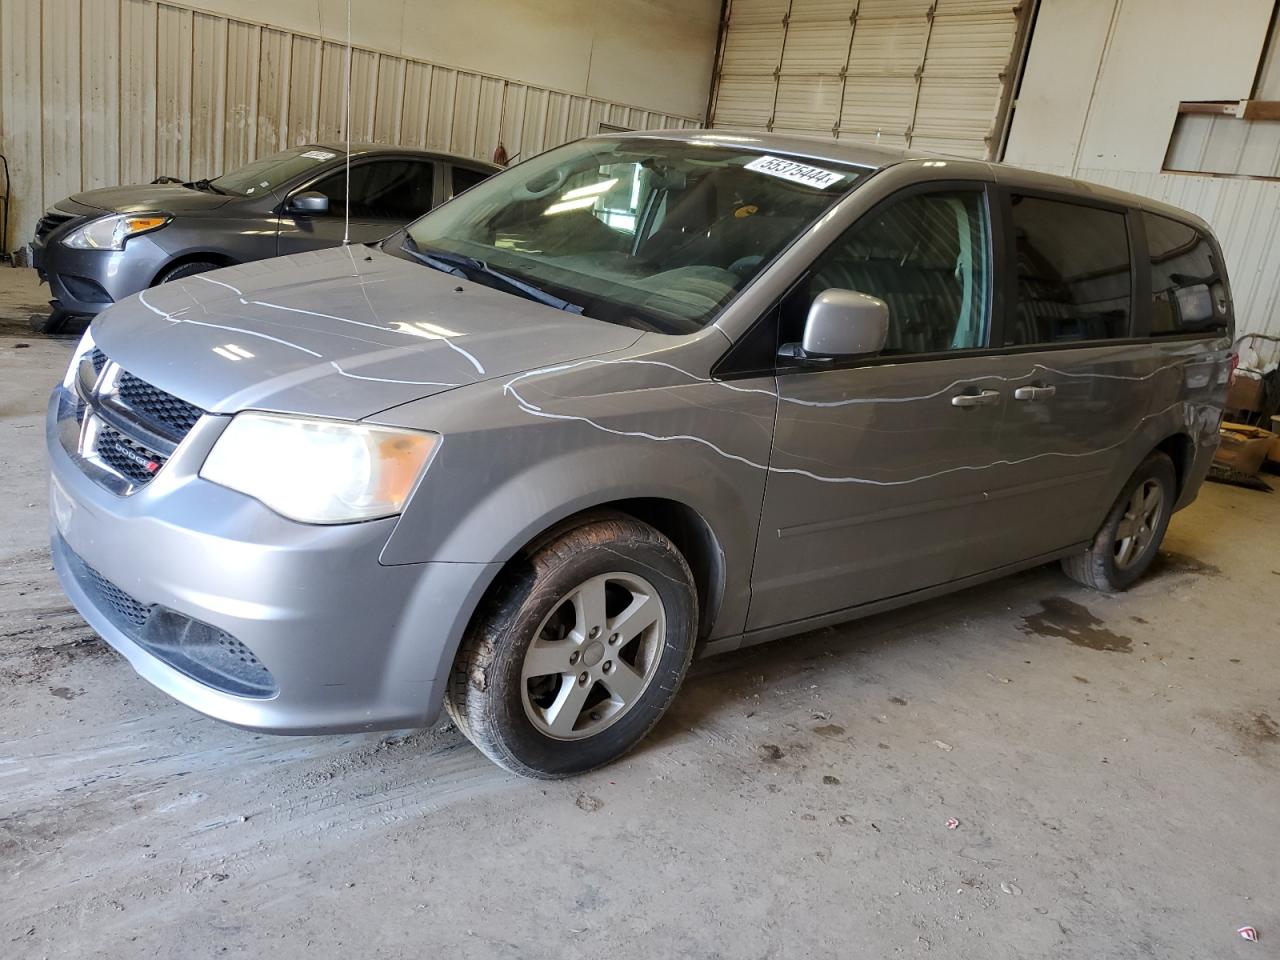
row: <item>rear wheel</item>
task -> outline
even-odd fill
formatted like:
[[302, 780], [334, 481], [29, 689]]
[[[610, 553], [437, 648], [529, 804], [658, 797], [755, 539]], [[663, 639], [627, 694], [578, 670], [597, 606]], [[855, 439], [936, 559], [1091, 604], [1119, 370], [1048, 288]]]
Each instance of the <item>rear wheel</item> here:
[[1155, 558], [1171, 517], [1176, 495], [1176, 472], [1170, 457], [1155, 451], [1147, 457], [1131, 477], [1087, 551], [1064, 559], [1062, 566], [1067, 575], [1081, 584], [1107, 592], [1123, 591], [1139, 579]]
[[193, 261], [180, 264], [167, 270], [161, 274], [156, 283], [161, 284], [221, 268], [224, 264], [207, 261]]
[[609, 763], [635, 746], [666, 711], [686, 672], [693, 653], [696, 624], [696, 595], [688, 565], [669, 540], [655, 529], [626, 517], [586, 520], [534, 552], [527, 565], [502, 583], [474, 625], [457, 656], [445, 706], [463, 733], [490, 758], [513, 773], [542, 778], [566, 777]]

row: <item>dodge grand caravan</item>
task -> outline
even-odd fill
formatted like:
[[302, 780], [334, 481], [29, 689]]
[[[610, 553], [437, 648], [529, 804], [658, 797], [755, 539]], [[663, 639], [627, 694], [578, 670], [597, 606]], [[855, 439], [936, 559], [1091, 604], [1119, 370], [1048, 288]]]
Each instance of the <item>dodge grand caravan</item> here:
[[443, 707], [482, 751], [510, 771], [561, 777], [610, 761], [637, 743], [670, 705], [694, 653], [726, 651], [890, 608], [1053, 560], [1094, 588], [1122, 591], [1150, 565], [1173, 511], [1194, 500], [1214, 451], [1230, 366], [1232, 305], [1220, 250], [1206, 224], [1187, 213], [1125, 193], [981, 162], [932, 159], [779, 136], [683, 132], [595, 137], [558, 148], [497, 175], [382, 241], [243, 265], [149, 289], [107, 310], [90, 326], [50, 404], [52, 551], [61, 583], [84, 617], [148, 680], [198, 711], [247, 729], [305, 733], [427, 725]]

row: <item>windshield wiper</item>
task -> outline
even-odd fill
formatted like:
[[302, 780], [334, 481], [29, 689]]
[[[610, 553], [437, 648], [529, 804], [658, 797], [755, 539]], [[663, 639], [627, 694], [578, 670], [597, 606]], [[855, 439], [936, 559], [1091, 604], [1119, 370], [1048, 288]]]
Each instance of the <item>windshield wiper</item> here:
[[493, 278], [513, 290], [536, 302], [571, 313], [581, 314], [584, 308], [554, 295], [522, 280], [497, 270], [478, 258], [432, 249], [422, 249], [411, 235], [407, 234], [401, 248], [426, 265], [462, 279], [471, 279], [469, 273], [477, 273]]
[[190, 182], [184, 185], [190, 188], [202, 191], [212, 192], [221, 195], [226, 195], [227, 192], [215, 186], [208, 177], [197, 181]]

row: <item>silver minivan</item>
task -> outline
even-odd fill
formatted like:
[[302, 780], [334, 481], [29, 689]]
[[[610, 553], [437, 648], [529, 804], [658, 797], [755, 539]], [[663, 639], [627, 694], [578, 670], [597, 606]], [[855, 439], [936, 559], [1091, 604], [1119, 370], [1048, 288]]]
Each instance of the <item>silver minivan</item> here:
[[288, 734], [425, 726], [444, 708], [479, 748], [507, 769], [542, 778], [570, 775], [610, 761], [636, 744], [667, 710], [695, 654], [721, 652], [873, 613], [1052, 561], [1092, 588], [1124, 590], [1151, 564], [1173, 511], [1193, 501], [1210, 464], [1231, 368], [1232, 307], [1221, 251], [1205, 223], [1187, 213], [1129, 194], [983, 162], [928, 158], [784, 136], [687, 131], [594, 137], [555, 149], [495, 176], [379, 243], [300, 254], [189, 277], [124, 300], [95, 319], [51, 399], [48, 418], [53, 560], [66, 592], [91, 625], [148, 680], [196, 710], [241, 727]]

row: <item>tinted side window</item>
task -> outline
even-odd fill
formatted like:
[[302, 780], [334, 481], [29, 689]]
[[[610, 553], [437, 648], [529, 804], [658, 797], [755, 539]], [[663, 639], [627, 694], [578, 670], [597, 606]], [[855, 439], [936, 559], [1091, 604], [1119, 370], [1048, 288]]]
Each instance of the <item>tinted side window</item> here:
[[1226, 327], [1229, 305], [1226, 290], [1213, 248], [1207, 239], [1192, 227], [1164, 217], [1143, 213], [1150, 261], [1152, 297], [1151, 334], [1156, 336], [1213, 330]]
[[454, 166], [452, 170], [452, 191], [455, 196], [488, 178], [489, 174], [482, 172], [462, 167]]
[[[405, 221], [413, 219], [428, 211], [431, 205], [433, 168], [431, 164], [412, 160], [381, 160], [352, 166], [350, 173], [351, 213], [352, 218]], [[343, 217], [346, 192], [345, 172], [340, 170], [311, 188], [328, 196], [330, 201], [329, 216]]]
[[984, 194], [979, 191], [949, 191], [910, 196], [887, 204], [859, 220], [815, 262], [805, 285], [786, 303], [784, 340], [799, 340], [808, 309], [817, 295], [830, 288], [854, 290], [882, 299], [889, 307], [890, 323], [885, 354], [928, 353], [985, 346], [988, 332], [989, 228]]
[[1005, 339], [1012, 345], [1119, 338], [1129, 336], [1131, 309], [1131, 275], [1126, 218], [1121, 213], [1064, 202], [1015, 195], [1012, 199], [1017, 261], [1017, 304], [1015, 320]]

